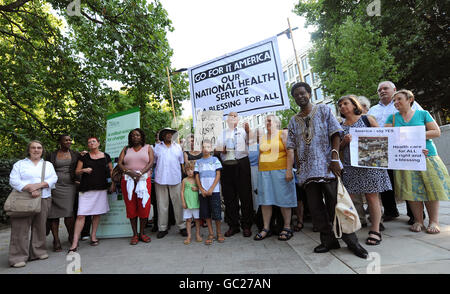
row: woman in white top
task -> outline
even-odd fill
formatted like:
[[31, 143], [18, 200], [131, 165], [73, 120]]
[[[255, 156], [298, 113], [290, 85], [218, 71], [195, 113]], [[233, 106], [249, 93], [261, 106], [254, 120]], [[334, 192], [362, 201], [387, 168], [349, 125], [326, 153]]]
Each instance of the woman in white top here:
[[[42, 260], [48, 258], [46, 246], [46, 223], [48, 212], [51, 206], [51, 189], [54, 189], [58, 178], [53, 166], [50, 162], [46, 161], [44, 181], [41, 181], [41, 175], [44, 162], [43, 158], [44, 148], [41, 142], [34, 140], [29, 143], [27, 147], [27, 157], [15, 163], [10, 174], [10, 186], [14, 189], [21, 192], [26, 191], [31, 193], [32, 197], [41, 197], [41, 212], [30, 217], [11, 218], [11, 236], [9, 252], [9, 265], [15, 267], [22, 267], [26, 265], [26, 261], [39, 259]], [[31, 242], [29, 236], [30, 227], [31, 229]]]

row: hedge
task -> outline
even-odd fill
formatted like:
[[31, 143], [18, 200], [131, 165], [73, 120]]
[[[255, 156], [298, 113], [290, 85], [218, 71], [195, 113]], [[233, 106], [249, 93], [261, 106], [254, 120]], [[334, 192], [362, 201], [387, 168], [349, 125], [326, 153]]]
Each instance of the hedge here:
[[14, 163], [18, 161], [18, 159], [0, 159], [0, 223], [7, 224], [9, 223], [9, 218], [5, 213], [3, 210], [4, 203], [12, 189], [9, 184], [9, 176]]

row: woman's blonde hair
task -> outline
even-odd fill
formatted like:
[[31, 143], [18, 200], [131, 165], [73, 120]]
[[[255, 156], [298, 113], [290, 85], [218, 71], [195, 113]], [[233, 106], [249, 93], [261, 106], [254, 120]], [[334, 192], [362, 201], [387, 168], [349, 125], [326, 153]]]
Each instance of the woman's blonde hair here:
[[402, 90], [397, 91], [392, 95], [392, 99], [398, 94], [404, 94], [407, 98], [408, 99], [412, 99], [411, 103], [410, 101], [410, 106], [412, 106], [415, 100], [415, 98], [413, 92], [409, 90], [405, 89], [400, 89]]
[[185, 166], [185, 170], [189, 169], [194, 170], [195, 166], [195, 161], [191, 160], [187, 162], [186, 162]]
[[267, 119], [267, 118], [272, 117], [272, 121], [278, 130], [281, 128], [281, 123], [280, 119], [277, 116], [273, 114], [270, 114], [266, 116], [266, 121]]

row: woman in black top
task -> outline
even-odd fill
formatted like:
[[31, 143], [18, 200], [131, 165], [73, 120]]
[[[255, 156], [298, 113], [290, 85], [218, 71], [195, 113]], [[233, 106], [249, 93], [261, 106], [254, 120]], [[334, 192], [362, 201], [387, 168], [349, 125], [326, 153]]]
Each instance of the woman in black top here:
[[[92, 219], [91, 246], [97, 246], [99, 242], [96, 237], [96, 233], [100, 219], [100, 215], [109, 211], [109, 205], [107, 196], [108, 184], [107, 178], [111, 177], [112, 167], [111, 157], [106, 153], [101, 152], [99, 149], [100, 144], [97, 138], [91, 136], [88, 140], [89, 153], [82, 157], [78, 162], [76, 170], [76, 174], [81, 176], [81, 180], [79, 188], [79, 203], [73, 242], [68, 253], [77, 251], [79, 237], [85, 221], [85, 216], [92, 215]], [[115, 191], [114, 181], [110, 187], [110, 191]]]

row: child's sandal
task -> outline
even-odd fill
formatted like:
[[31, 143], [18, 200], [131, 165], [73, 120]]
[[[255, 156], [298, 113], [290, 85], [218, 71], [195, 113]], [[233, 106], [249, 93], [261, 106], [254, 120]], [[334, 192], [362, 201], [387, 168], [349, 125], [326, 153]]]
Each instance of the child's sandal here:
[[209, 235], [206, 240], [205, 243], [205, 245], [212, 245], [214, 238], [214, 236], [213, 235]]
[[220, 243], [224, 243], [225, 239], [223, 235], [222, 234], [218, 234], [216, 239], [218, 239], [216, 240]]

